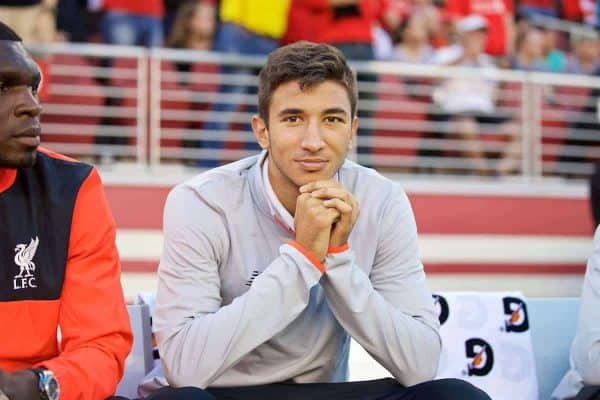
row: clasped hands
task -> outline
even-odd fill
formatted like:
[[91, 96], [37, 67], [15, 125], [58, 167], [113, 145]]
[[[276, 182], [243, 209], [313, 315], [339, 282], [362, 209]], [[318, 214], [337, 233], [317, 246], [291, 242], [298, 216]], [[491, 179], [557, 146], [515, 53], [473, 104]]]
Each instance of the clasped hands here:
[[296, 236], [296, 241], [320, 261], [324, 260], [329, 247], [338, 247], [346, 244], [359, 214], [359, 208], [358, 203], [352, 194], [345, 189], [340, 183], [334, 180], [321, 180], [312, 182], [300, 187], [300, 194], [297, 199], [294, 221]]

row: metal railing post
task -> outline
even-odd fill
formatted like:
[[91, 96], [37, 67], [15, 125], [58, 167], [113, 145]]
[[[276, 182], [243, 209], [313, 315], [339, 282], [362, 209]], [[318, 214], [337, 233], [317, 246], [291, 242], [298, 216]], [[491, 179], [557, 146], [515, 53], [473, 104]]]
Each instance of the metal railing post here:
[[541, 137], [542, 93], [541, 86], [527, 79], [523, 84], [521, 103], [521, 124], [522, 130], [521, 134], [522, 150], [522, 176], [524, 180], [530, 180], [538, 178], [542, 176], [542, 160]]
[[137, 162], [139, 166], [147, 165], [148, 161], [147, 156], [147, 143], [148, 133], [147, 129], [148, 107], [147, 84], [148, 86], [148, 54], [145, 50], [143, 54], [137, 57], [137, 124]]
[[532, 111], [531, 142], [532, 172], [531, 170], [532, 176], [536, 179], [541, 178], [543, 174], [542, 143], [542, 122], [543, 92], [543, 88], [541, 84], [533, 84], [532, 89], [531, 105]]
[[150, 59], [150, 108], [149, 112], [150, 118], [150, 163], [151, 167], [155, 167], [159, 165], [161, 156], [160, 152], [161, 128], [161, 106], [161, 57], [152, 50], [149, 55]]

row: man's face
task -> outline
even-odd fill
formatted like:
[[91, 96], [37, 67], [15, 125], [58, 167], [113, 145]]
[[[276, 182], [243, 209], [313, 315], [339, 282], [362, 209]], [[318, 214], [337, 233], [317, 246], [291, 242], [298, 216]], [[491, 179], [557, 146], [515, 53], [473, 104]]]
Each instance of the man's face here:
[[471, 56], [475, 56], [480, 54], [484, 52], [487, 35], [487, 30], [482, 29], [464, 33], [462, 42], [466, 53]]
[[29, 56], [20, 42], [0, 41], [0, 168], [18, 168], [31, 166], [35, 163], [36, 150], [40, 143], [40, 123], [39, 119], [41, 108], [37, 96], [37, 90], [41, 79], [38, 67]]
[[342, 85], [334, 81], [326, 81], [301, 91], [297, 80], [281, 84], [272, 94], [269, 110], [269, 121], [268, 128], [260, 117], [253, 118], [253, 129], [262, 148], [268, 150], [271, 182], [276, 191], [276, 185], [294, 186], [297, 188], [312, 181], [329, 179], [333, 177], [344, 161], [354, 139], [358, 125], [358, 119], [352, 116], [349, 96]]

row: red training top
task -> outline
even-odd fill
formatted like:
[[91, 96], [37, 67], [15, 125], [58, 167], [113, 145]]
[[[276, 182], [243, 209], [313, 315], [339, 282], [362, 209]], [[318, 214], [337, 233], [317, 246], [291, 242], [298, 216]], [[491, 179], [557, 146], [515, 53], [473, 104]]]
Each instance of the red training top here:
[[[23, 369], [42, 366], [52, 371], [59, 382], [61, 400], [92, 400], [103, 399], [113, 394], [123, 373], [125, 359], [131, 348], [133, 339], [120, 281], [120, 264], [115, 242], [116, 226], [108, 206], [98, 172], [91, 166], [40, 148], [37, 154], [35, 167], [19, 169], [0, 169], [0, 218], [3, 222], [0, 232], [0, 312], [3, 322], [0, 332], [0, 370], [12, 372]], [[56, 334], [60, 328], [60, 343]]]

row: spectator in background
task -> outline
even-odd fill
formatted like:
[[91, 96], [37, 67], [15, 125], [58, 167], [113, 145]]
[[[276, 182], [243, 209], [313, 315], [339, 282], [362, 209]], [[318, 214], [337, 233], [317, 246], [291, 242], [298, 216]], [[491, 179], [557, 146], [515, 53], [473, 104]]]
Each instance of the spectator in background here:
[[311, 0], [291, 0], [288, 15], [286, 31], [281, 40], [281, 45], [285, 45], [300, 41], [305, 41], [316, 42], [318, 30], [322, 28], [324, 16], [321, 12], [315, 11]]
[[[375, 57], [378, 59], [388, 59], [392, 58], [393, 46], [393, 42], [399, 42], [397, 31], [400, 24], [406, 22], [412, 16], [417, 15], [424, 20], [428, 38], [439, 47], [448, 43], [444, 40], [441, 40], [440, 34], [442, 29], [442, 23], [439, 10], [434, 4], [434, 0], [385, 0], [383, 12], [383, 20], [386, 24], [377, 23], [374, 32], [374, 41]], [[390, 31], [386, 31], [386, 26]], [[389, 49], [386, 47], [389, 43]]]
[[[467, 169], [469, 173], [474, 170], [481, 174], [488, 175], [492, 172], [487, 163], [486, 154], [479, 136], [480, 124], [498, 125], [507, 119], [497, 113], [495, 102], [497, 84], [481, 77], [450, 78], [433, 92], [435, 107], [430, 119], [435, 122], [444, 122], [451, 121], [450, 125], [442, 124], [449, 127], [447, 132], [464, 140], [464, 144], [459, 152], [460, 156], [466, 158], [471, 164]], [[460, 19], [457, 25], [459, 36], [459, 44], [438, 50], [434, 57], [433, 62], [440, 65], [450, 65], [477, 68], [495, 68], [493, 61], [484, 51], [488, 29], [487, 20], [477, 14]], [[431, 157], [446, 155], [444, 151], [432, 150], [422, 150], [419, 155]], [[446, 135], [437, 130], [427, 135], [431, 138], [443, 139]]]
[[430, 44], [427, 23], [427, 21], [422, 14], [414, 14], [406, 19], [397, 30], [397, 38], [398, 42], [395, 47], [392, 56], [392, 60], [401, 62], [412, 63], [419, 63], [426, 64], [430, 62], [434, 54], [433, 48]]
[[419, 14], [418, 15], [424, 18], [430, 39], [435, 47], [442, 47], [447, 45], [447, 41], [440, 36], [440, 25], [442, 22], [443, 17], [438, 6], [436, 4], [440, 2], [436, 0], [390, 0], [389, 11], [398, 16], [401, 22], [408, 20], [410, 16]]
[[489, 29], [485, 46], [485, 50], [487, 54], [497, 57], [504, 57], [511, 54], [514, 35], [514, 0], [446, 0], [446, 9], [448, 13], [456, 18], [461, 18], [470, 15], [478, 15], [485, 18]]
[[598, 21], [597, 16], [597, 0], [578, 0], [579, 2], [582, 13], [582, 18], [584, 23], [591, 26], [597, 26]]
[[558, 7], [558, 0], [515, 0], [517, 14], [523, 17], [527, 18], [531, 18], [537, 16], [537, 15], [553, 17], [558, 17], [559, 13]]
[[188, 0], [179, 7], [173, 24], [173, 28], [167, 43], [168, 47], [180, 49], [186, 49], [204, 51], [212, 50], [216, 22], [215, 13], [215, 7], [211, 1], [203, 0]]
[[[183, 5], [191, 1], [196, 1], [194, 0], [164, 0], [163, 34], [165, 38], [170, 38], [172, 34], [173, 27], [179, 10]], [[214, 1], [210, 2], [214, 5]]]
[[516, 53], [513, 57], [510, 64], [512, 69], [527, 71], [547, 71], [547, 66], [543, 57], [544, 39], [542, 32], [535, 28], [529, 28], [527, 31], [517, 38], [516, 49]]
[[592, 75], [600, 68], [599, 49], [598, 39], [596, 35], [582, 35], [580, 36], [575, 36], [572, 41], [573, 52], [568, 60], [566, 70], [567, 73], [578, 74]]
[[561, 17], [574, 22], [581, 22], [593, 26], [598, 26], [598, 14], [600, 5], [597, 0], [561, 0]]
[[72, 42], [89, 42], [91, 34], [95, 33], [90, 30], [89, 24], [92, 14], [87, 1], [77, 0], [59, 0], [57, 4], [56, 13], [56, 19], [57, 29], [63, 33], [65, 40]]
[[[220, 0], [219, 15], [221, 23], [217, 30], [214, 42], [213, 48], [216, 52], [261, 56], [266, 56], [277, 48], [280, 40], [286, 32], [290, 0]], [[205, 142], [206, 146], [214, 150], [214, 158], [199, 160], [198, 165], [204, 168], [212, 168], [220, 165], [222, 156], [217, 152], [224, 147], [225, 135], [230, 128], [231, 121], [222, 122], [220, 118], [226, 113], [234, 112], [238, 107], [237, 101], [231, 101], [224, 103], [216, 103], [212, 111], [223, 115], [214, 115], [212, 119], [206, 123], [206, 129], [211, 130], [223, 137], [218, 140]], [[253, 94], [257, 92], [256, 87], [237, 83], [226, 83], [220, 87], [219, 92], [223, 94], [237, 94], [241, 97], [245, 94]], [[226, 66], [222, 67], [223, 80], [231, 79], [226, 77], [233, 74], [246, 75], [257, 75], [259, 70], [255, 68], [247, 68]], [[251, 130], [249, 124], [244, 124], [244, 134], [248, 134], [244, 142], [245, 149], [258, 151], [259, 147], [254, 141], [249, 134]], [[247, 111], [251, 113], [257, 112], [253, 105], [248, 105]]]
[[56, 10], [57, 0], [0, 0], [0, 20], [14, 30], [22, 39], [25, 44], [34, 43], [48, 43], [57, 40], [56, 29]]
[[[597, 134], [600, 130], [598, 100], [600, 97], [600, 88], [594, 88], [589, 91], [586, 103], [583, 108], [574, 110], [581, 116], [568, 124], [570, 129], [568, 135], [563, 144], [563, 149], [558, 161], [568, 167], [570, 163], [579, 164], [591, 162], [598, 163], [598, 158], [591, 155], [585, 151], [580, 151], [583, 149], [595, 151], [598, 147]], [[567, 172], [563, 174], [567, 178], [582, 178], [586, 177], [575, 173]], [[591, 74], [597, 79], [600, 75], [600, 66]], [[586, 51], [580, 49], [581, 53]], [[575, 150], [575, 155], [572, 151]]]
[[162, 0], [104, 0], [104, 7], [105, 13], [102, 19], [100, 28], [103, 41], [108, 44], [153, 47], [160, 47], [163, 43], [162, 19], [164, 15], [164, 8]]
[[[100, 31], [103, 41], [108, 44], [117, 45], [155, 47], [162, 46], [163, 42], [162, 20], [164, 13], [163, 0], [104, 0], [103, 7], [105, 12], [100, 24]], [[123, 146], [128, 144], [129, 137], [95, 136], [95, 143], [100, 146], [101, 154], [97, 161], [103, 164], [111, 164], [116, 159], [110, 146]], [[122, 103], [122, 98], [105, 95], [104, 107], [120, 107]], [[119, 125], [119, 120], [113, 117], [104, 116], [100, 125]], [[101, 66], [106, 68], [112, 65], [112, 59], [101, 59]], [[99, 82], [102, 88], [110, 83], [108, 79], [100, 78]]]
[[[188, 0], [186, 3], [182, 4], [178, 10], [173, 26], [170, 37], [167, 43], [169, 47], [180, 49], [186, 49], [194, 51], [208, 51], [212, 49], [216, 22], [216, 10], [212, 1], [208, 0]], [[200, 148], [205, 147], [204, 141], [193, 139], [184, 139], [182, 143], [184, 148]], [[191, 111], [205, 111], [211, 108], [209, 103], [201, 101], [192, 101], [190, 107]], [[192, 69], [192, 63], [186, 62], [176, 62], [175, 66], [178, 71], [182, 73], [189, 73]], [[203, 121], [194, 121], [186, 123], [186, 128], [192, 130], [197, 129], [201, 129], [204, 125]], [[181, 74], [179, 81], [180, 85], [185, 86], [190, 84], [190, 80], [187, 75]], [[187, 165], [195, 166], [196, 162], [194, 159], [183, 162]]]
[[540, 31], [544, 37], [542, 51], [547, 71], [558, 73], [565, 71], [566, 67], [567, 58], [564, 52], [563, 52], [557, 48], [557, 32], [551, 29], [540, 27]]

